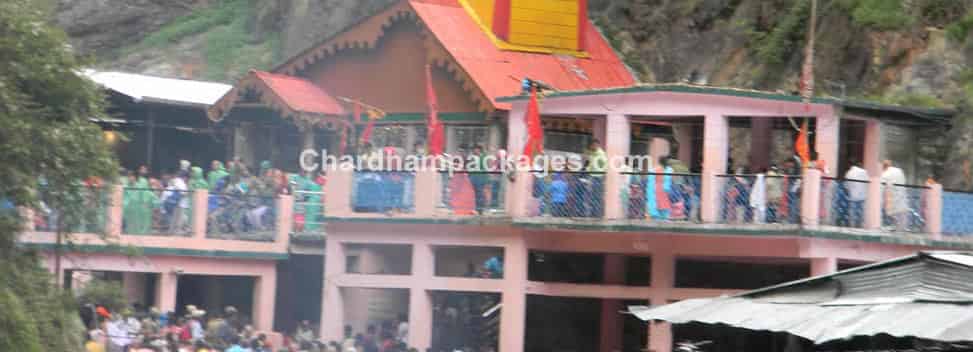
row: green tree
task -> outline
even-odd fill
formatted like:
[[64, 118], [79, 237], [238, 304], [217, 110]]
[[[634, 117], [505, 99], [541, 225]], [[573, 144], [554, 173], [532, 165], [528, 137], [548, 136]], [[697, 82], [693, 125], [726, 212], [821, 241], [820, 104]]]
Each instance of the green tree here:
[[[96, 85], [80, 75], [83, 62], [67, 43], [65, 33], [50, 26], [34, 0], [0, 0], [0, 129], [0, 201], [0, 257], [0, 351], [53, 352], [81, 350], [81, 330], [74, 299], [56, 288], [34, 254], [16, 245], [25, 220], [14, 207], [36, 207], [41, 196], [48, 206], [58, 210], [62, 232], [82, 225], [91, 212], [80, 199], [79, 181], [92, 177], [111, 179], [117, 166], [99, 128], [88, 120], [104, 116], [104, 98]], [[44, 180], [44, 187], [38, 187], [40, 178]]]

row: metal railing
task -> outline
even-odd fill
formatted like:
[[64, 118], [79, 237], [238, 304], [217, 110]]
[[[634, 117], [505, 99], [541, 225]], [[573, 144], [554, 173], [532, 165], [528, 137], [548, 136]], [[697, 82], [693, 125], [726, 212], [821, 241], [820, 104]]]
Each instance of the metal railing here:
[[869, 181], [841, 179], [823, 177], [821, 183], [821, 204], [819, 211], [820, 224], [832, 226], [856, 228], [864, 227], [865, 205], [868, 194]]
[[319, 234], [324, 232], [324, 206], [325, 196], [324, 192], [316, 191], [294, 191], [294, 197], [293, 218], [291, 234]]
[[802, 178], [798, 176], [738, 175], [717, 175], [720, 192], [719, 222], [727, 224], [761, 224], [766, 223], [789, 224], [800, 224], [801, 194]]
[[359, 170], [354, 173], [351, 204], [354, 212], [365, 213], [389, 213], [393, 212], [406, 213], [414, 213], [415, 173], [402, 171], [366, 170]]
[[968, 236], [973, 235], [973, 219], [970, 215], [971, 210], [973, 210], [973, 193], [956, 191], [944, 191], [943, 196], [942, 219], [942, 232], [947, 235], [956, 236]]
[[930, 187], [898, 184], [891, 185], [883, 185], [882, 190], [883, 228], [887, 231], [897, 232], [920, 233], [925, 232], [926, 222], [924, 211], [926, 205], [925, 198], [925, 193]]
[[43, 188], [39, 189], [40, 197], [39, 207], [34, 210], [32, 220], [35, 231], [44, 232], [57, 232], [62, 221], [71, 222], [66, 230], [73, 233], [101, 233], [105, 231], [105, 225], [107, 217], [107, 211], [110, 201], [109, 192], [110, 188], [98, 187], [78, 186], [75, 192], [57, 197], [73, 204], [79, 205], [82, 210], [77, 219], [60, 219], [61, 210], [52, 205], [55, 195], [50, 194]]
[[149, 188], [137, 188], [127, 187], [123, 189], [122, 213], [122, 233], [129, 235], [187, 236], [192, 233], [192, 193], [188, 191], [168, 190]]
[[586, 172], [535, 172], [532, 193], [533, 201], [528, 212], [532, 215], [575, 218], [600, 218], [604, 216], [604, 173]]
[[271, 242], [275, 240], [277, 223], [276, 219], [277, 207], [277, 198], [272, 196], [261, 196], [232, 193], [215, 193], [209, 195], [207, 221], [207, 238], [253, 241]]
[[445, 171], [440, 173], [441, 187], [441, 200], [440, 207], [450, 210], [453, 214], [462, 215], [485, 215], [503, 213], [505, 209], [505, 194], [507, 183], [502, 172], [471, 171]]
[[643, 219], [651, 221], [671, 221], [700, 222], [700, 204], [701, 176], [696, 174], [666, 173], [622, 172], [624, 181], [621, 193], [622, 205], [625, 210], [625, 216], [629, 219]]

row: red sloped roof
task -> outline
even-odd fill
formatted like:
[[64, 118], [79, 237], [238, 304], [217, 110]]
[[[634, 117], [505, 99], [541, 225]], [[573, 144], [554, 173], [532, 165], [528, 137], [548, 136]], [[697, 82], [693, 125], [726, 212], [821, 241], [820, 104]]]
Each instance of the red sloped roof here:
[[542, 81], [559, 90], [582, 90], [630, 86], [637, 82], [609, 45], [590, 21], [585, 21], [585, 51], [589, 57], [583, 58], [565, 55], [499, 50], [475, 21], [456, 0], [411, 0], [410, 3], [418, 16], [434, 36], [491, 100], [496, 108], [509, 110], [509, 104], [495, 102], [498, 97], [517, 95], [521, 92], [521, 80], [526, 77]]
[[309, 81], [297, 77], [254, 70], [253, 75], [265, 84], [276, 97], [285, 105], [292, 110], [306, 113], [326, 115], [345, 115], [345, 110], [339, 102], [322, 88]]

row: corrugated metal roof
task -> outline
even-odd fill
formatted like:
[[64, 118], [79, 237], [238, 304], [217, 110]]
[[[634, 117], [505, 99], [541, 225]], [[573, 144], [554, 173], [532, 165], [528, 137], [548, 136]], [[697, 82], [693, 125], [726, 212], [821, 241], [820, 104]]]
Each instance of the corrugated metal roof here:
[[790, 333], [820, 343], [862, 336], [885, 334], [897, 337], [911, 337], [948, 342], [973, 341], [973, 265], [973, 254], [961, 252], [929, 252], [849, 270], [825, 276], [802, 280], [744, 293], [733, 297], [688, 300], [659, 307], [630, 307], [629, 311], [643, 320], [661, 320], [679, 324], [688, 323], [723, 324], [746, 329]]
[[105, 71], [85, 70], [84, 75], [105, 88], [130, 97], [137, 102], [143, 101], [170, 104], [199, 106], [204, 107], [214, 104], [233, 87], [223, 83], [188, 80], [167, 78], [129, 73]]

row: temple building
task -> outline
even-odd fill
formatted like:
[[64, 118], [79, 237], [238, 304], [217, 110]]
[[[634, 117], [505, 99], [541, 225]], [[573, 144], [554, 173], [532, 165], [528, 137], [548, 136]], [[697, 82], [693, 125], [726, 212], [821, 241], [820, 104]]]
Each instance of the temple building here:
[[[628, 306], [654, 306], [683, 300], [737, 293], [927, 250], [973, 249], [964, 236], [973, 233], [973, 223], [966, 221], [973, 195], [943, 190], [914, 157], [921, 136], [949, 129], [954, 112], [875, 104], [820, 97], [807, 102], [788, 94], [687, 84], [639, 84], [586, 15], [586, 0], [402, 0], [305, 50], [268, 72], [254, 70], [195, 114], [217, 146], [201, 148], [218, 160], [238, 159], [253, 167], [265, 160], [289, 173], [300, 173], [299, 156], [304, 149], [357, 152], [361, 141], [402, 154], [416, 153], [426, 145], [431, 85], [445, 130], [445, 153], [464, 156], [479, 147], [488, 155], [522, 156], [530, 134], [525, 78], [545, 88], [537, 110], [546, 154], [593, 160], [593, 155], [623, 162], [569, 171], [556, 168], [507, 172], [350, 170], [325, 170], [320, 186], [296, 184], [294, 192], [249, 203], [214, 190], [200, 189], [185, 194], [196, 204], [216, 204], [189, 208], [190, 225], [181, 233], [133, 231], [125, 197], [136, 190], [113, 186], [105, 211], [107, 239], [92, 233], [79, 235], [60, 276], [79, 271], [119, 271], [132, 298], [178, 313], [189, 303], [213, 312], [230, 303], [250, 317], [258, 330], [292, 333], [297, 320], [312, 320], [324, 341], [341, 340], [347, 327], [357, 334], [404, 319], [408, 322], [407, 343], [418, 350], [493, 349], [503, 352], [673, 350], [673, 343], [693, 334], [659, 322], [650, 325], [622, 312]], [[252, 219], [244, 226], [223, 226], [224, 204], [240, 204], [248, 212], [269, 207], [274, 218]], [[22, 241], [43, 250], [50, 263], [56, 238], [50, 229], [32, 222]], [[118, 243], [143, 248], [143, 256], [134, 259], [116, 251]], [[794, 160], [796, 140], [805, 139], [810, 160]], [[889, 169], [902, 170], [902, 177], [890, 177]]]

